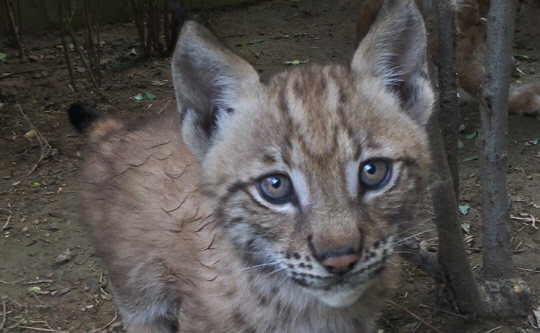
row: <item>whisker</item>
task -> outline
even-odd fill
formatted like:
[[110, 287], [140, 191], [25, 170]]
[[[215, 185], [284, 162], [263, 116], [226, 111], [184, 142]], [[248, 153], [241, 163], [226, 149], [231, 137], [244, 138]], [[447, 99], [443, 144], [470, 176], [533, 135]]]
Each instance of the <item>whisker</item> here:
[[[394, 244], [403, 243], [415, 237], [419, 236], [423, 234], [429, 233], [435, 231], [435, 229], [428, 229], [423, 231], [422, 231], [406, 237], [398, 240], [394, 242]], [[435, 239], [437, 238], [433, 238], [431, 239]]]
[[257, 268], [273, 266], [276, 266], [277, 262], [268, 262], [270, 263], [265, 263], [258, 265], [251, 266], [240, 269], [239, 271], [243, 271]]

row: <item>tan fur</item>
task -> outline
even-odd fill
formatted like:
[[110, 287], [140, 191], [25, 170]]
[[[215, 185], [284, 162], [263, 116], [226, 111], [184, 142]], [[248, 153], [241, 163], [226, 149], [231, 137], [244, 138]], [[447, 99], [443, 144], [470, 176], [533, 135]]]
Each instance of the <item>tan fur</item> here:
[[[459, 86], [472, 96], [477, 97], [481, 96], [483, 83], [486, 77], [486, 60], [487, 16], [490, 4], [490, 0], [458, 0], [456, 6], [457, 10], [457, 20], [458, 32], [456, 49], [457, 55], [456, 61]], [[540, 84], [534, 83], [526, 85], [512, 84], [510, 90], [508, 113], [521, 114], [540, 109]], [[355, 39], [358, 44], [368, 32], [378, 13], [383, 0], [363, 0], [358, 13]], [[429, 49], [434, 65], [438, 64], [438, 29], [435, 25], [429, 33]], [[428, 19], [432, 17], [436, 0], [416, 0], [416, 4], [421, 8], [425, 18]], [[522, 4], [522, 1], [518, 1], [518, 11]]]
[[[181, 32], [173, 61], [173, 73], [179, 112], [169, 110], [160, 115], [128, 125], [111, 126], [101, 120], [94, 127], [82, 167], [82, 219], [109, 274], [116, 304], [129, 333], [231, 333], [235, 332], [372, 333], [379, 313], [396, 283], [398, 262], [393, 251], [411, 228], [429, 169], [428, 143], [424, 127], [431, 114], [433, 95], [427, 75], [425, 57], [426, 41], [422, 20], [412, 3], [406, 0], [388, 0], [381, 16], [358, 49], [349, 69], [338, 65], [307, 65], [274, 76], [267, 85], [260, 82], [256, 70], [217, 41], [204, 27], [188, 21]], [[258, 186], [261, 180], [273, 174], [287, 175], [294, 187], [290, 201], [275, 203], [265, 199]], [[381, 187], [370, 188], [361, 181], [362, 165], [371, 161], [384, 161], [391, 171]], [[338, 258], [343, 254], [359, 257], [345, 272], [334, 272], [323, 265], [323, 257]], [[411, 44], [399, 43], [407, 37]]]

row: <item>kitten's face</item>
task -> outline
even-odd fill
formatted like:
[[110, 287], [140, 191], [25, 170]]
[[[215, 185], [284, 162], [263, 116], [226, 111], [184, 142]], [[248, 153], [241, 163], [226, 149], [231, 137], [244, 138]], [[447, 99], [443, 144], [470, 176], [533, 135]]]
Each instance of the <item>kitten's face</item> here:
[[204, 189], [212, 199], [216, 215], [227, 237], [235, 246], [248, 267], [261, 267], [266, 273], [283, 275], [331, 306], [345, 306], [355, 302], [362, 293], [385, 269], [393, 253], [394, 246], [404, 237], [403, 232], [412, 221], [417, 203], [423, 192], [423, 179], [428, 171], [427, 144], [424, 129], [402, 112], [397, 97], [383, 89], [381, 83], [373, 77], [354, 77], [347, 69], [337, 66], [310, 66], [276, 76], [269, 84], [256, 87], [233, 105], [234, 113], [218, 120], [220, 135], [202, 162]]

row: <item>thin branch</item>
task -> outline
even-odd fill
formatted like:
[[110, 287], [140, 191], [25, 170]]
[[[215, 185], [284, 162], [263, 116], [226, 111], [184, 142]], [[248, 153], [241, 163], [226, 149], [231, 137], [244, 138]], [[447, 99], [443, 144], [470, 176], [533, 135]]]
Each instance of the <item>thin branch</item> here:
[[387, 301], [387, 303], [405, 312], [414, 318], [418, 320], [423, 324], [437, 333], [443, 333], [438, 329], [433, 326], [426, 321], [415, 314], [411, 312], [403, 307], [392, 301]]
[[48, 156], [52, 148], [44, 137], [33, 124], [23, 111], [20, 105], [17, 100], [17, 105], [20, 111], [23, 116], [27, 121], [34, 132], [40, 144], [41, 151], [40, 156], [40, 157], [28, 174], [29, 175], [31, 175], [36, 168], [43, 159]]
[[59, 0], [59, 7], [60, 29], [61, 39], [62, 43], [64, 56], [66, 63], [66, 65], [68, 69], [71, 86], [73, 90], [73, 91], [77, 92], [77, 87], [76, 87], [72, 68], [69, 55], [67, 42], [66, 41], [65, 35], [63, 18], [64, 16], [64, 7], [63, 0]]
[[17, 72], [11, 73], [5, 73], [4, 75], [0, 76], [0, 80], [5, 79], [18, 75], [30, 73], [35, 72], [51, 70], [66, 68], [67, 67], [66, 65], [62, 65], [62, 66], [51, 67], [49, 68], [33, 69], [25, 70]]
[[2, 302], [3, 312], [3, 316], [2, 323], [0, 325], [0, 332], [3, 329], [6, 322], [7, 314], [6, 307], [6, 303], [4, 302], [6, 301]]
[[90, 80], [94, 86], [94, 87], [99, 94], [101, 92], [98, 84], [94, 76], [89, 64], [80, 47], [68, 17], [67, 18], [67, 14], [65, 14], [63, 18], [67, 26], [68, 30], [68, 32], [71, 38], [76, 51], [80, 58], [89, 76]]
[[19, 27], [17, 24], [14, 11], [13, 4], [14, 3], [7, 1], [9, 0], [3, 0], [3, 4], [5, 8], [6, 14], [8, 17], [9, 24], [13, 35], [15, 46], [18, 48], [19, 56], [22, 59], [26, 58], [25, 57], [21, 39]]

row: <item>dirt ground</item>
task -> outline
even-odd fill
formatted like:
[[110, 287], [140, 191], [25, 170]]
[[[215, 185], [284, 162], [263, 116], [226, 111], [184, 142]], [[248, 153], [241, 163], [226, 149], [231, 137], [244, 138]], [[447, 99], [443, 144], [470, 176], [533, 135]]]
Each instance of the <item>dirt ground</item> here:
[[[141, 114], [152, 115], [175, 103], [169, 67], [170, 59], [156, 58], [140, 64], [129, 54], [136, 46], [136, 31], [131, 24], [104, 27], [102, 35], [102, 94], [97, 94], [84, 78], [83, 68], [73, 52], [79, 94], [72, 93], [58, 34], [52, 31], [23, 37], [33, 57], [28, 63], [16, 59], [16, 52], [0, 36], [0, 51], [8, 55], [0, 64], [0, 254], [0, 324], [3, 332], [116, 332], [124, 330], [112, 303], [105, 272], [78, 220], [78, 167], [83, 142], [67, 123], [66, 110], [70, 103], [81, 100], [103, 112], [124, 120]], [[247, 7], [209, 13], [209, 23], [223, 41], [248, 60], [264, 75], [285, 69], [285, 61], [336, 62], [347, 63], [352, 55], [357, 1], [302, 0], [298, 1], [278, 0]], [[530, 117], [509, 116], [509, 154], [508, 177], [512, 208], [511, 225], [517, 272], [530, 286], [537, 301], [540, 290], [540, 233], [532, 221], [540, 218], [540, 121]], [[527, 317], [504, 320], [483, 321], [467, 320], [439, 309], [436, 303], [433, 281], [420, 271], [404, 264], [402, 287], [394, 294], [393, 301], [445, 333], [534, 332]], [[478, 278], [482, 277], [482, 253], [478, 163], [474, 160], [461, 163], [461, 204], [470, 206], [467, 214], [461, 216], [471, 260]], [[522, 82], [538, 80], [540, 72], [540, 27], [537, 23], [540, 3], [531, 1], [517, 20], [514, 54], [530, 58], [517, 64], [524, 74]], [[480, 124], [476, 103], [462, 99], [461, 122], [466, 126], [460, 137], [464, 147], [460, 151], [460, 160], [466, 160], [477, 153], [475, 134]], [[390, 305], [380, 321], [381, 332], [434, 332], [409, 314]], [[42, 152], [36, 130], [50, 146], [50, 151], [35, 168]], [[437, 244], [432, 233], [424, 238], [431, 244]], [[157, 97], [153, 100], [146, 97], [147, 92]], [[141, 102], [133, 97], [142, 93]]]

